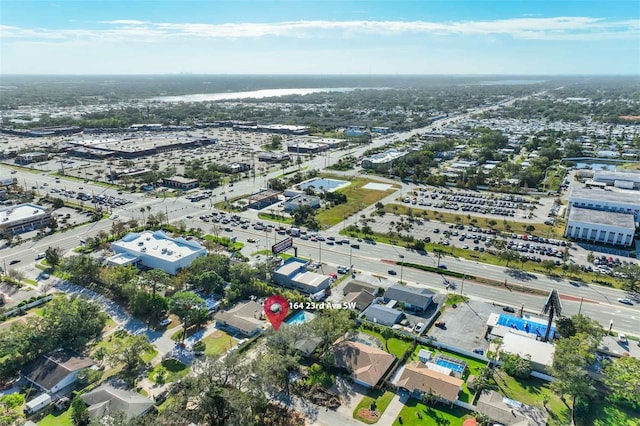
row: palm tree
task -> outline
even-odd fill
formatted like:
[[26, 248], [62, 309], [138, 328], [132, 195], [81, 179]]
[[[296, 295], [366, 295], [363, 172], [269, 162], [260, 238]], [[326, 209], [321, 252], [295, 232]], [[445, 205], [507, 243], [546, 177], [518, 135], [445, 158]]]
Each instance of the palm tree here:
[[145, 209], [146, 208], [142, 207], [138, 210], [141, 212], [143, 221], [143, 226], [145, 222]]

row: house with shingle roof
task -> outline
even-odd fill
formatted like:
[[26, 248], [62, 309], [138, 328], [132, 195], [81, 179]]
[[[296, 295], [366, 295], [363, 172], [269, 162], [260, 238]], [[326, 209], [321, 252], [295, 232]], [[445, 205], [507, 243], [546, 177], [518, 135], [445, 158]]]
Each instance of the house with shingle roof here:
[[390, 327], [402, 320], [404, 314], [398, 310], [382, 305], [377, 304], [373, 304], [368, 307], [363, 313], [364, 317], [369, 321], [378, 324], [384, 325]]
[[27, 380], [40, 388], [45, 392], [50, 393], [55, 393], [72, 384], [77, 380], [77, 376], [79, 372], [94, 365], [93, 361], [89, 358], [67, 349], [59, 349], [50, 353], [43, 355], [28, 365], [21, 371], [21, 375]]
[[234, 334], [238, 333], [248, 337], [252, 336], [261, 332], [262, 326], [264, 324], [263, 317], [264, 310], [262, 305], [254, 301], [248, 301], [250, 302], [240, 303], [234, 307], [226, 311], [219, 312], [215, 317], [217, 326], [225, 329]]
[[458, 398], [458, 394], [462, 388], [464, 381], [432, 369], [427, 368], [425, 364], [416, 361], [405, 365], [399, 377], [394, 383], [397, 386], [411, 392], [412, 396], [420, 400], [423, 395], [429, 393], [436, 395], [441, 400], [453, 404]]
[[394, 285], [387, 289], [384, 295], [385, 301], [395, 300], [404, 304], [406, 310], [421, 312], [425, 311], [431, 303], [434, 293], [426, 288], [420, 288], [402, 285]]
[[396, 359], [395, 356], [375, 347], [366, 345], [362, 343], [346, 340], [341, 338], [334, 344], [332, 349], [334, 356], [336, 367], [349, 371], [352, 375], [354, 382], [366, 387], [371, 388], [375, 387], [378, 383], [390, 369]]
[[88, 412], [90, 417], [101, 419], [118, 412], [123, 412], [128, 420], [145, 414], [155, 405], [152, 400], [138, 393], [127, 390], [119, 389], [107, 384], [103, 384], [97, 388], [80, 396], [84, 403], [88, 405]]

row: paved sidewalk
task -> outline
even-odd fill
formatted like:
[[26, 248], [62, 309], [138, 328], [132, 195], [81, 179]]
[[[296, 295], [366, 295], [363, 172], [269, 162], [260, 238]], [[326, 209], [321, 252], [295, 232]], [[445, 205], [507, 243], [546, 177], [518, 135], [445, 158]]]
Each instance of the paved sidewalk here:
[[377, 423], [380, 425], [392, 425], [395, 420], [398, 416], [400, 412], [405, 405], [398, 394], [395, 394], [385, 411], [379, 419]]

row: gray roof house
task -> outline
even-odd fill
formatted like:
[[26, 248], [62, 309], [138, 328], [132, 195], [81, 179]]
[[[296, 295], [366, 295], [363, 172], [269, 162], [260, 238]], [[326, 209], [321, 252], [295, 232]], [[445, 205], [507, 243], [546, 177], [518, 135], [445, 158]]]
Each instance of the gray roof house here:
[[21, 372], [22, 376], [48, 393], [55, 393], [72, 384], [76, 381], [78, 372], [94, 365], [93, 361], [89, 358], [67, 349], [60, 349], [40, 357], [25, 367]]
[[377, 324], [388, 326], [392, 326], [397, 323], [403, 318], [404, 314], [396, 309], [390, 308], [383, 305], [375, 304], [369, 306], [363, 313], [364, 317], [368, 320]]
[[102, 418], [110, 414], [120, 411], [124, 412], [126, 417], [129, 419], [145, 414], [154, 406], [154, 402], [150, 399], [138, 393], [126, 390], [116, 388], [107, 384], [103, 384], [92, 391], [80, 396], [83, 401], [88, 405], [89, 416], [92, 418]]
[[421, 312], [426, 310], [429, 305], [431, 304], [434, 293], [427, 289], [423, 289], [415, 287], [399, 285], [394, 285], [386, 290], [384, 297], [386, 301], [395, 300], [395, 301], [404, 303], [406, 309], [408, 310]]

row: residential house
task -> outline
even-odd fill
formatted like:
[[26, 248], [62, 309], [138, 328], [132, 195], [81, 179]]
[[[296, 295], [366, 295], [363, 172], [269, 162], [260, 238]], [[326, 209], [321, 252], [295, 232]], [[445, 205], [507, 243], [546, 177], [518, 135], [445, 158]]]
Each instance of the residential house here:
[[22, 376], [27, 380], [40, 388], [45, 392], [53, 394], [75, 383], [79, 372], [94, 365], [93, 361], [89, 358], [67, 349], [61, 349], [42, 356], [25, 367], [21, 372]]
[[486, 415], [493, 421], [506, 426], [531, 426], [546, 425], [548, 416], [546, 410], [506, 398], [497, 392], [490, 390], [486, 390], [481, 393], [476, 405], [476, 411]]
[[88, 405], [88, 410], [90, 418], [96, 418], [101, 419], [117, 412], [123, 412], [128, 420], [143, 415], [153, 408], [154, 402], [150, 399], [138, 393], [126, 390], [116, 388], [107, 384], [103, 384], [97, 388], [80, 396], [83, 401]]
[[403, 304], [405, 309], [410, 311], [423, 312], [425, 311], [431, 303], [434, 293], [427, 289], [401, 285], [394, 285], [386, 290], [384, 297], [386, 302], [394, 300]]
[[218, 313], [215, 318], [218, 327], [227, 329], [233, 333], [237, 333], [249, 337], [259, 333], [264, 323], [263, 319], [263, 306], [253, 301], [240, 303], [231, 309]]
[[380, 287], [374, 285], [367, 282], [356, 279], [352, 279], [344, 286], [343, 291], [343, 295], [347, 295], [348, 293], [355, 292], [359, 292], [365, 290], [368, 292], [377, 296], [379, 291]]
[[336, 367], [345, 369], [353, 375], [354, 382], [368, 388], [374, 388], [378, 383], [390, 369], [396, 359], [395, 356], [375, 347], [366, 345], [362, 343], [340, 339], [333, 345], [333, 349]]
[[394, 384], [399, 387], [411, 392], [412, 396], [420, 400], [423, 395], [429, 393], [433, 394], [441, 400], [453, 404], [458, 398], [458, 394], [462, 388], [464, 381], [459, 379], [429, 368], [425, 364], [415, 361], [404, 366], [401, 374]]
[[344, 296], [341, 302], [344, 306], [349, 306], [358, 311], [361, 312], [367, 308], [375, 299], [374, 295], [365, 290], [357, 292], [351, 292]]
[[364, 317], [369, 321], [378, 324], [384, 325], [390, 327], [397, 323], [401, 321], [404, 316], [402, 312], [392, 308], [382, 305], [377, 304], [373, 304], [368, 307], [363, 313]]

